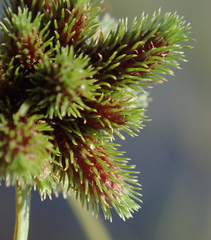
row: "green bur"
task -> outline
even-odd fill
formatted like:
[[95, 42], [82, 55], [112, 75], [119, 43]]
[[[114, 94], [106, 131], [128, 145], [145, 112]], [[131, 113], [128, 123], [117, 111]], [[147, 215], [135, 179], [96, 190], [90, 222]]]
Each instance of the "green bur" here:
[[188, 36], [191, 27], [176, 14], [167, 13], [161, 19], [159, 11], [154, 13], [151, 20], [147, 21], [148, 17], [143, 14], [138, 22], [136, 18], [128, 28], [127, 20], [121, 20], [108, 30], [113, 20], [106, 15], [101, 23], [98, 17], [101, 12], [98, 1], [90, 2], [85, 0], [73, 1], [65, 0], [43, 1], [12, 0], [4, 5], [4, 17], [0, 24], [1, 34], [0, 59], [1, 63], [0, 72], [0, 179], [6, 179], [7, 186], [16, 185], [18, 190], [29, 191], [33, 187], [37, 188], [42, 199], [51, 194], [61, 192], [66, 195], [73, 191], [79, 200], [98, 215], [100, 204], [105, 216], [111, 220], [111, 207], [113, 207], [122, 219], [130, 218], [133, 212], [139, 208], [141, 186], [137, 181], [137, 171], [133, 170], [135, 166], [127, 164], [129, 159], [122, 157], [123, 153], [117, 150], [118, 145], [113, 142], [115, 134], [124, 139], [124, 133], [134, 136], [143, 127], [143, 123], [146, 119], [145, 110], [148, 104], [148, 96], [144, 89], [151, 87], [155, 83], [162, 83], [165, 79], [162, 74], [174, 74], [170, 68], [174, 67], [179, 68], [178, 61], [184, 61], [183, 48], [191, 48], [180, 43], [192, 40]]

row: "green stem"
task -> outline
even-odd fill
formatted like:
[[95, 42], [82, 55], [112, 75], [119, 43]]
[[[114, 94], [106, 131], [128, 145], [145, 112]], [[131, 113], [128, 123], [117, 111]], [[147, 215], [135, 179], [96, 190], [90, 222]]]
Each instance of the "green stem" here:
[[20, 188], [20, 187], [17, 182], [16, 185], [16, 219], [14, 236], [13, 240], [27, 240], [28, 238], [29, 221], [30, 203], [31, 195], [29, 190], [27, 189], [24, 190]]
[[67, 198], [67, 200], [70, 206], [78, 220], [79, 224], [80, 223], [82, 230], [83, 228], [84, 233], [87, 238], [87, 240], [113, 240], [104, 223], [100, 217], [99, 215], [97, 219], [90, 214], [89, 214], [82, 208], [81, 203], [76, 201], [73, 195]]

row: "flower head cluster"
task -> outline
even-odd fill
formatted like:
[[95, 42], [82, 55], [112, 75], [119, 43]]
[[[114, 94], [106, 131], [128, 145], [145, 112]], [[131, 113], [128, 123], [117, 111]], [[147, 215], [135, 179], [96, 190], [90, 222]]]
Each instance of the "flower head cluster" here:
[[128, 159], [122, 157], [122, 153], [116, 149], [118, 145], [112, 142], [115, 134], [124, 139], [123, 132], [133, 135], [143, 127], [142, 123], [145, 119], [144, 112], [147, 105], [147, 98], [143, 88], [149, 87], [153, 83], [160, 83], [165, 79], [158, 74], [173, 74], [169, 67], [178, 67], [178, 61], [183, 59], [182, 47], [178, 43], [188, 40], [189, 26], [176, 14], [167, 14], [160, 18], [160, 11], [154, 14], [151, 20], [147, 25], [147, 16], [142, 15], [138, 23], [135, 19], [129, 28], [126, 20], [122, 20], [107, 32], [97, 18], [101, 12], [98, 1], [91, 3], [87, 0], [10, 0], [10, 7], [4, 9], [4, 17], [0, 25], [1, 34], [0, 57], [0, 179], [6, 178], [8, 185], [14, 185], [16, 181], [21, 188], [37, 186], [42, 199], [51, 194], [51, 189], [55, 192], [61, 191], [66, 194], [73, 190], [79, 199], [98, 214], [98, 204], [100, 204], [106, 217], [111, 218], [110, 208], [113, 207], [123, 219], [131, 217], [131, 213], [139, 208], [137, 201], [141, 201], [139, 195], [140, 186], [136, 178], [137, 173], [132, 165], [128, 165]]

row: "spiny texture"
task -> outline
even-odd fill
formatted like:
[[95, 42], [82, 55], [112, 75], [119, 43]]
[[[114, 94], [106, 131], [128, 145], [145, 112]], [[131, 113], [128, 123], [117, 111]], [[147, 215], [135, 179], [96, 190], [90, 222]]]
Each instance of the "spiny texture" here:
[[8, 182], [15, 184], [16, 177], [23, 188], [29, 185], [34, 185], [34, 181], [32, 178], [36, 177], [36, 181], [42, 182], [45, 179], [47, 174], [51, 167], [51, 155], [49, 154], [53, 149], [52, 144], [48, 141], [50, 138], [43, 134], [42, 131], [51, 131], [51, 128], [45, 123], [40, 121], [41, 116], [35, 115], [27, 118], [25, 117], [21, 117], [17, 114], [14, 114], [12, 119], [5, 119], [5, 117], [2, 113], [0, 116], [1, 121], [0, 130], [1, 147], [0, 166], [0, 173], [3, 174], [6, 172], [6, 177]]
[[159, 11], [153, 15], [151, 21], [147, 24], [147, 16], [142, 15], [139, 22], [135, 19], [129, 28], [126, 20], [121, 20], [109, 30], [108, 14], [100, 23], [97, 16], [102, 12], [97, 1], [91, 3], [87, 0], [11, 0], [10, 4], [6, 3], [4, 7], [4, 16], [0, 24], [1, 35], [0, 58], [0, 177], [6, 180], [8, 185], [14, 185], [16, 181], [23, 188], [37, 186], [42, 199], [54, 192], [62, 191], [65, 195], [73, 191], [77, 197], [97, 214], [100, 204], [106, 218], [111, 218], [110, 208], [113, 207], [122, 219], [132, 217], [131, 213], [139, 208], [137, 201], [140, 201], [140, 185], [137, 181], [137, 173], [132, 165], [128, 165], [128, 159], [122, 157], [123, 153], [117, 150], [118, 145], [113, 142], [115, 134], [124, 139], [124, 132], [133, 136], [142, 128], [145, 117], [144, 112], [147, 105], [147, 94], [143, 91], [153, 83], [160, 83], [165, 79], [159, 74], [173, 74], [169, 67], [178, 67], [178, 61], [183, 59], [183, 47], [178, 44], [191, 39], [187, 36], [190, 28], [178, 15], [166, 13], [161, 19]]

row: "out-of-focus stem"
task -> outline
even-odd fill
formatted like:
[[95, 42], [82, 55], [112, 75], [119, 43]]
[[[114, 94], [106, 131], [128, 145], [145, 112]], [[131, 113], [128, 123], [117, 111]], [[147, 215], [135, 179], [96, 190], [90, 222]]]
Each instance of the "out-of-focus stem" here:
[[75, 196], [69, 196], [67, 199], [68, 202], [83, 230], [85, 235], [86, 235], [87, 239], [92, 240], [113, 240], [113, 239], [106, 228], [106, 227], [99, 215], [97, 219], [90, 214], [88, 214], [85, 210], [84, 212], [80, 202], [81, 201], [77, 202], [74, 197]]

